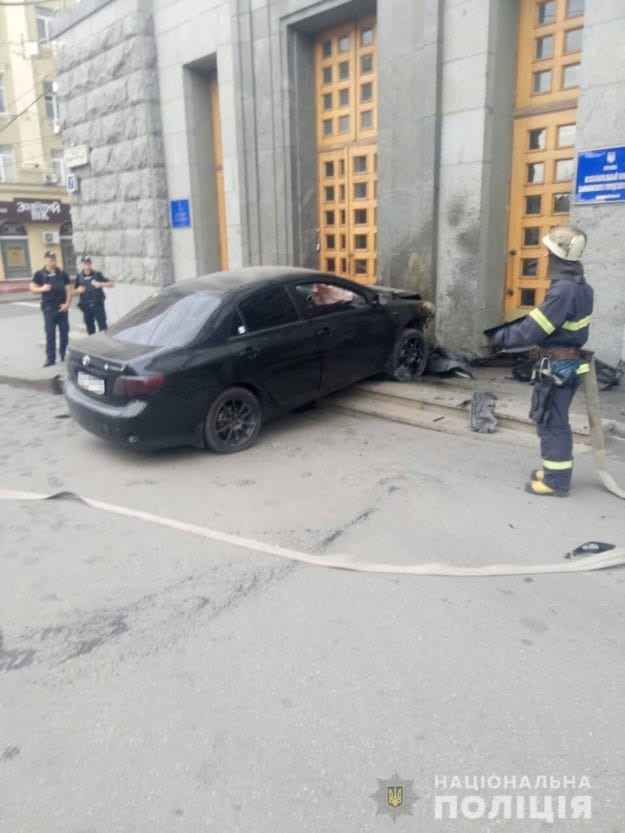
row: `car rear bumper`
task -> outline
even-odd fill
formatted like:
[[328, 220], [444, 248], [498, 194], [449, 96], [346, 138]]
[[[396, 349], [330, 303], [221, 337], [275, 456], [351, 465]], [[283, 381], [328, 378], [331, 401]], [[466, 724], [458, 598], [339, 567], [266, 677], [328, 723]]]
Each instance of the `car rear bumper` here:
[[176, 432], [171, 432], [171, 426], [164, 425], [152, 403], [145, 399], [134, 399], [123, 405], [117, 406], [96, 400], [84, 392], [69, 378], [64, 385], [64, 394], [71, 415], [84, 429], [98, 436], [135, 449], [156, 449], [188, 444], [199, 445], [197, 436], [176, 436]]

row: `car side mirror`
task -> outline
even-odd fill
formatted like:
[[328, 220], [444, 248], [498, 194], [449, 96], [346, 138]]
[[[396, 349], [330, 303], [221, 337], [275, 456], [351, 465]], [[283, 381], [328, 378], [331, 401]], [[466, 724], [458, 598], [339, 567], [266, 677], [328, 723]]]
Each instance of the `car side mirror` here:
[[394, 298], [394, 294], [389, 291], [382, 291], [377, 293], [377, 303], [383, 306], [387, 305], [392, 302]]

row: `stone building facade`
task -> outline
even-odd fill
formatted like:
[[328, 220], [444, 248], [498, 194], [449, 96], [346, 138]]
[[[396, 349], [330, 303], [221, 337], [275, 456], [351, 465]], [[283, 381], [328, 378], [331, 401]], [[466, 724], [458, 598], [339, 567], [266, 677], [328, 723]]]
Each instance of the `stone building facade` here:
[[[2, 4], [0, 10], [0, 281], [23, 283], [31, 278], [34, 270], [42, 267], [45, 251], [53, 250], [66, 269], [73, 269], [75, 260], [73, 249], [69, 199], [65, 186], [64, 155], [58, 113], [58, 98], [54, 76], [54, 60], [55, 46], [51, 36], [51, 25], [58, 4], [44, 0], [37, 4], [20, 3]], [[73, 0], [64, 0], [64, 5], [72, 5]]]
[[[120, 312], [159, 286], [218, 269], [223, 265], [286, 264], [319, 267], [371, 282], [370, 263], [380, 284], [414, 288], [437, 304], [437, 337], [447, 346], [480, 350], [484, 345], [482, 328], [530, 310], [544, 292], [546, 278], [536, 239], [558, 222], [573, 221], [589, 231], [586, 269], [598, 292], [592, 344], [607, 362], [624, 356], [625, 294], [622, 290], [625, 254], [617, 239], [625, 223], [625, 202], [577, 204], [570, 197], [577, 154], [582, 150], [625, 146], [625, 62], [617, 47], [625, 35], [625, 9], [615, 0], [385, 0], [194, 0], [86, 0], [57, 18], [61, 110], [66, 147], [89, 145], [89, 164], [75, 170], [82, 182], [72, 204], [76, 251], [92, 253], [101, 268], [121, 283], [115, 299]], [[369, 214], [362, 229], [349, 224], [367, 214], [349, 196], [368, 199]], [[181, 224], [171, 225], [171, 201], [186, 206]], [[526, 129], [536, 148], [523, 144]], [[542, 198], [540, 218], [531, 219]]]

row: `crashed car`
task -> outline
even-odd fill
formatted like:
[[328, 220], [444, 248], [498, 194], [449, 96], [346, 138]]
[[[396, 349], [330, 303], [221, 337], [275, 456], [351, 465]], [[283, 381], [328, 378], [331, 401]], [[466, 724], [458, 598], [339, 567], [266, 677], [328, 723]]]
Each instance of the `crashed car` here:
[[434, 308], [413, 292], [364, 286], [338, 277], [306, 269], [261, 267], [220, 272], [167, 286], [139, 305], [106, 331], [72, 343], [67, 356], [68, 377], [63, 389], [70, 412], [80, 425], [97, 435], [138, 449], [192, 444], [222, 453], [242, 451], [254, 444], [262, 424], [273, 416], [306, 405], [346, 386], [383, 372], [401, 381], [416, 378], [424, 371], [429, 349], [422, 331]]

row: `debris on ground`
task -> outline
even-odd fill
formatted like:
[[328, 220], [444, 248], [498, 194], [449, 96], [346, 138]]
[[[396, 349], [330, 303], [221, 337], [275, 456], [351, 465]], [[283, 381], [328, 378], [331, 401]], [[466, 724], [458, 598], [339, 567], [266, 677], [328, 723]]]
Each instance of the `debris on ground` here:
[[473, 379], [473, 375], [467, 367], [475, 357], [456, 353], [442, 346], [436, 346], [429, 352], [425, 373], [434, 375], [445, 376], [458, 376], [462, 378]]
[[492, 433], [496, 430], [497, 422], [494, 412], [494, 406], [497, 398], [492, 392], [483, 392], [475, 391], [471, 401], [470, 424], [472, 430], [481, 433]]
[[595, 366], [598, 383], [600, 390], [606, 390], [619, 384], [621, 378], [625, 373], [625, 361], [620, 359], [615, 368], [595, 358]]

